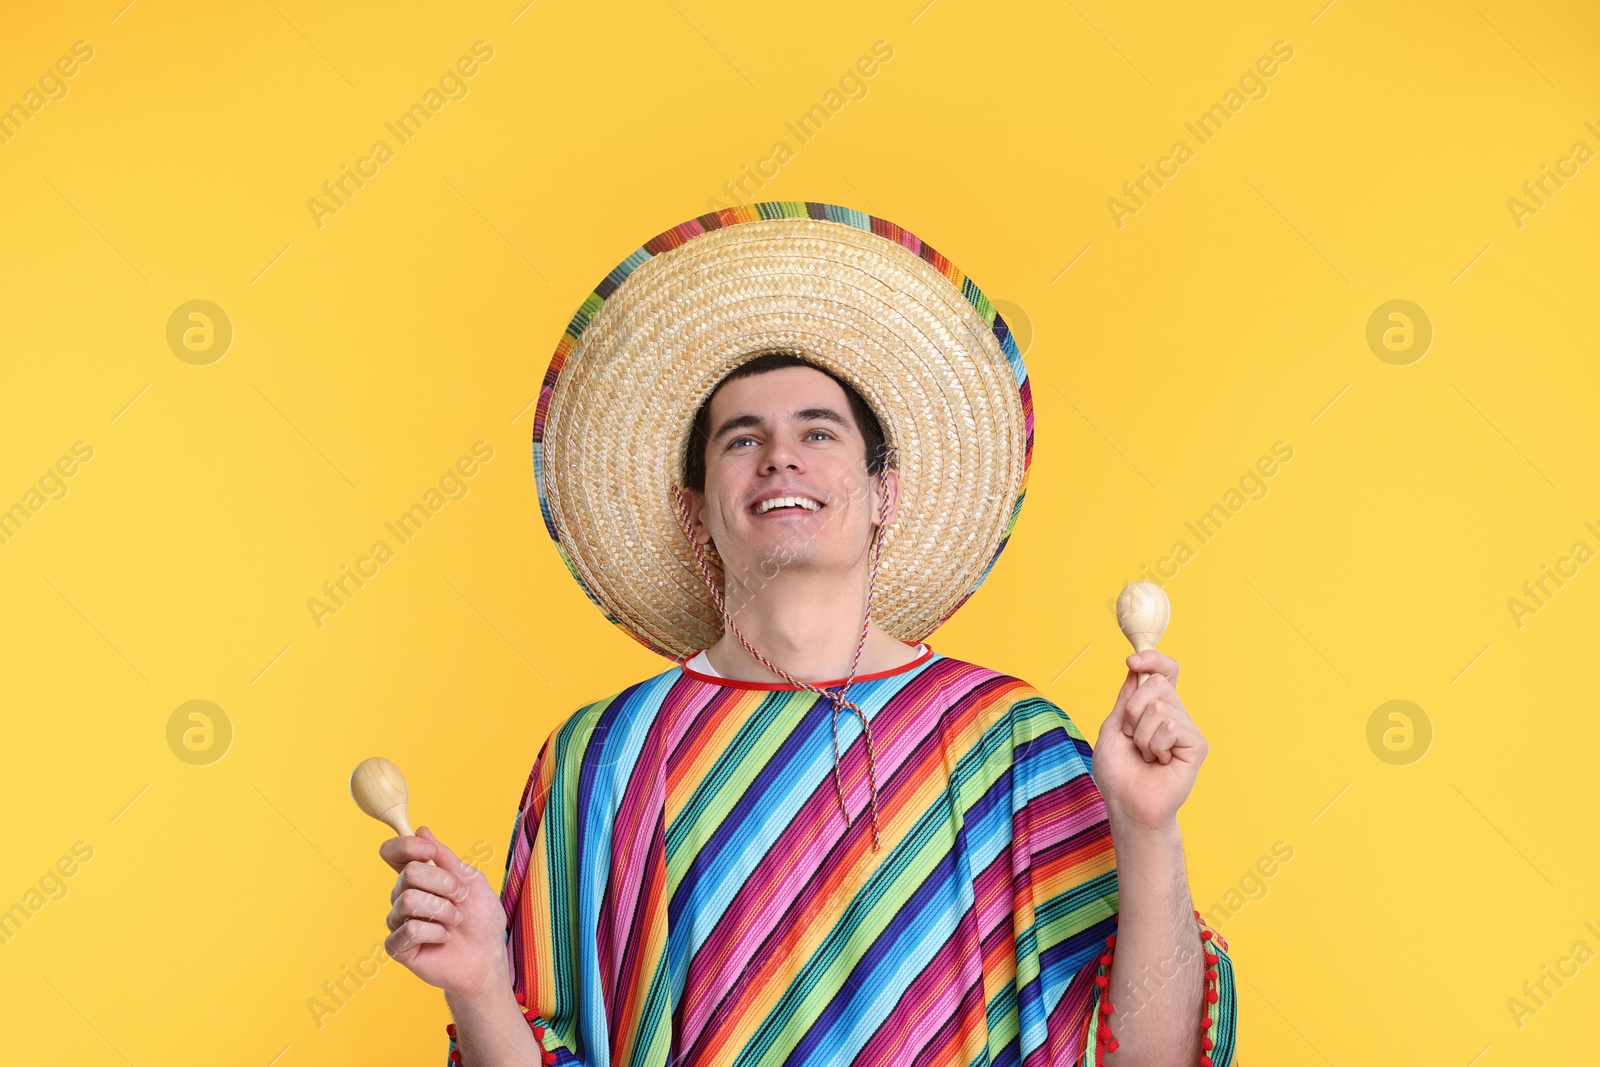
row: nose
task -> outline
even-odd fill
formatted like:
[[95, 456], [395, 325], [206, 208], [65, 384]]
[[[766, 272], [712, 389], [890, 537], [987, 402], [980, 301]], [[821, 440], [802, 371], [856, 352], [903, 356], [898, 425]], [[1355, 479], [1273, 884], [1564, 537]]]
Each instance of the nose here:
[[792, 443], [780, 437], [774, 437], [766, 447], [760, 466], [761, 473], [770, 474], [782, 469], [799, 471], [804, 469], [800, 461], [801, 455]]

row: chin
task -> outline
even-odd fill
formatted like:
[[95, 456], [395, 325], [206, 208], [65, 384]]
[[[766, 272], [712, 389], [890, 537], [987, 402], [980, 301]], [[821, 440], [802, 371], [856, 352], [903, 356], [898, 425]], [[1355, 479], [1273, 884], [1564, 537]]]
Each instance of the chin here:
[[842, 538], [834, 528], [786, 529], [776, 525], [769, 528], [756, 527], [748, 531], [752, 534], [721, 556], [730, 571], [771, 580], [781, 571], [802, 570], [836, 570], [845, 572], [858, 565], [866, 552], [870, 528], [858, 534]]
[[758, 571], [769, 578], [774, 577], [777, 571], [811, 566], [815, 565], [818, 553], [804, 539], [779, 536], [762, 543], [748, 545], [740, 557], [751, 571]]

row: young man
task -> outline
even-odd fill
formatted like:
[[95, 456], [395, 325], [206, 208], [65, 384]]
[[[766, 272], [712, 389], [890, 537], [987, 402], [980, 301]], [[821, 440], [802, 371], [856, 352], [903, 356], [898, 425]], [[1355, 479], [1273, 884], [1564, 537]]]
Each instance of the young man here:
[[1156, 651], [1136, 654], [1093, 750], [1066, 713], [1019, 679], [939, 654], [920, 642], [982, 583], [1011, 530], [1031, 458], [1031, 393], [1013, 342], [980, 293], [937, 253], [890, 223], [823, 205], [777, 204], [708, 216], [656, 238], [608, 276], [557, 351], [535, 421], [535, 465], [548, 527], [583, 588], [627, 633], [676, 660], [673, 668], [577, 711], [549, 736], [523, 792], [501, 894], [425, 829], [379, 848], [397, 872], [387, 951], [447, 996], [451, 1060], [475, 1067], [537, 1063], [660, 1067], [741, 1065], [1232, 1064], [1236, 1025], [1232, 962], [1192, 908], [1176, 819], [1208, 746], [1175, 692], [1179, 664]]

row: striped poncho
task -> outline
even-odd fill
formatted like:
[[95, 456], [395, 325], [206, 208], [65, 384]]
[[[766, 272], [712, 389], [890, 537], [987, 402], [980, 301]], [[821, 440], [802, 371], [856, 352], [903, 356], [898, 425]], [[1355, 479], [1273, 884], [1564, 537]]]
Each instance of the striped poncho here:
[[[870, 720], [877, 764], [881, 849], [873, 852], [865, 742], [853, 712], [838, 717], [841, 781], [852, 824], [838, 807], [831, 702], [799, 687], [711, 677], [679, 665], [581, 709], [554, 731], [540, 752], [520, 802], [502, 891], [514, 985], [541, 1022], [557, 1066], [603, 1067], [1064, 1067], [1096, 1064], [1097, 963], [1118, 909], [1118, 878], [1105, 804], [1090, 774], [1091, 747], [1064, 711], [1015, 678], [927, 650], [907, 665], [857, 677], [847, 694]], [[1213, 937], [1218, 971], [1214, 1063], [1233, 1064], [1236, 989], [1225, 943]]]

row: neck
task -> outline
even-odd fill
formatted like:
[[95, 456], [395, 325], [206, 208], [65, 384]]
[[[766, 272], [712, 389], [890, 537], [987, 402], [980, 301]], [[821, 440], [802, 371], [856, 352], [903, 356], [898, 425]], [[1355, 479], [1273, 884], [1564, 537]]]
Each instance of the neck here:
[[[736, 588], [727, 595], [734, 625], [765, 658], [797, 680], [814, 683], [849, 677], [862, 631], [862, 622], [866, 609], [867, 575], [865, 568], [853, 581], [820, 582], [814, 576], [796, 575], [788, 581], [783, 573], [756, 589]], [[779, 682], [784, 679], [750, 654], [731, 629], [725, 629], [720, 639], [705, 651], [712, 666], [723, 677], [742, 681]], [[902, 666], [915, 658], [915, 649], [870, 621], [856, 669], [857, 676]]]

